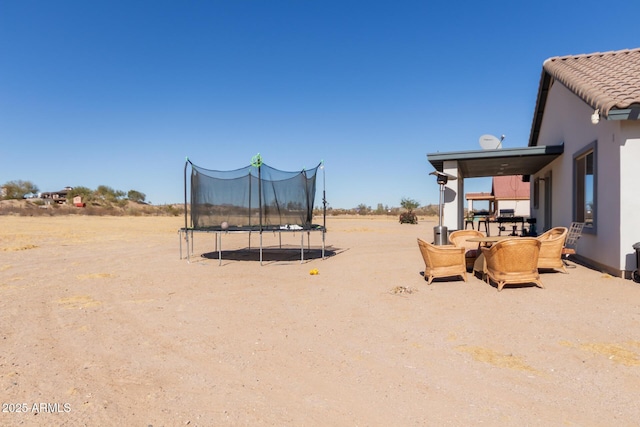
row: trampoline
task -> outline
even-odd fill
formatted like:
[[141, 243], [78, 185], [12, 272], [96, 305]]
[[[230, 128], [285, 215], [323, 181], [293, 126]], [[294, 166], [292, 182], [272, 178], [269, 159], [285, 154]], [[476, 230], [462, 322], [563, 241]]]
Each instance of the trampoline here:
[[325, 256], [326, 212], [326, 193], [324, 187], [322, 196], [323, 210], [322, 224], [312, 224], [318, 171], [322, 169], [324, 186], [324, 167], [323, 162], [312, 168], [299, 171], [283, 171], [266, 165], [259, 154], [253, 157], [250, 165], [239, 169], [224, 171], [208, 169], [195, 165], [187, 157], [184, 169], [184, 212], [185, 226], [179, 229], [180, 243], [180, 259], [183, 259], [183, 239], [186, 243], [186, 258], [189, 263], [193, 254], [193, 244], [195, 233], [215, 233], [215, 249], [218, 254], [219, 264], [222, 264], [222, 236], [231, 233], [246, 233], [249, 237], [249, 250], [251, 250], [251, 234], [258, 234], [260, 238], [258, 249], [260, 264], [263, 260], [263, 232], [278, 233], [282, 249], [282, 233], [301, 233], [300, 262], [304, 261], [304, 235], [307, 234], [307, 243], [309, 252], [311, 232], [322, 233], [322, 260]]

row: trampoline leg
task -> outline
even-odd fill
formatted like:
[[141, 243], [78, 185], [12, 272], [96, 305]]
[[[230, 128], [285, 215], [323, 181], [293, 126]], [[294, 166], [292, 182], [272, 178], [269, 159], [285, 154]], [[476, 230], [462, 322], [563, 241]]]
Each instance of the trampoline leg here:
[[185, 233], [185, 238], [186, 256], [187, 262], [190, 263], [190, 257], [189, 238], [189, 231], [188, 229]]
[[304, 234], [302, 231], [301, 236], [301, 261], [299, 262], [303, 263], [304, 259]]
[[217, 235], [217, 239], [215, 239], [220, 241], [218, 242], [217, 240], [216, 245], [218, 249], [219, 259], [219, 267], [221, 264], [221, 251], [222, 247], [221, 242], [221, 233], [216, 233]]
[[262, 251], [263, 247], [262, 236], [262, 232], [260, 232], [260, 251], [259, 249], [260, 255], [260, 264], [262, 267], [263, 257], [263, 253]]

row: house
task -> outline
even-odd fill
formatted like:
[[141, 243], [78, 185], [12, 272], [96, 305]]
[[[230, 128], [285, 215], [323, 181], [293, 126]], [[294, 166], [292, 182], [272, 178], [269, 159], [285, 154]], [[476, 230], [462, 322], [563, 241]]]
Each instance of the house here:
[[67, 201], [66, 197], [69, 191], [73, 190], [73, 187], [66, 187], [60, 191], [54, 192], [43, 192], [39, 194], [39, 197], [44, 200], [46, 204], [56, 203], [59, 204], [65, 204]]
[[573, 221], [585, 222], [585, 226], [578, 248], [578, 257], [589, 264], [617, 276], [630, 277], [631, 272], [637, 268], [633, 244], [640, 241], [640, 225], [637, 220], [640, 209], [640, 187], [637, 183], [637, 169], [640, 163], [640, 49], [634, 49], [570, 56], [554, 57], [544, 61], [528, 147], [550, 144], [563, 144], [565, 153], [532, 175], [532, 215], [548, 228], [554, 225], [566, 226]]
[[427, 158], [435, 169], [458, 178], [447, 183], [443, 224], [451, 229], [462, 228], [463, 210], [464, 178], [520, 174], [530, 182], [531, 217], [536, 218], [539, 232], [558, 226], [568, 227], [574, 221], [586, 223], [578, 245], [576, 257], [587, 264], [614, 275], [629, 278], [637, 266], [633, 244], [640, 241], [640, 224], [635, 220], [640, 209], [640, 187], [635, 173], [640, 163], [640, 49], [607, 52], [548, 58], [543, 64], [528, 146], [514, 149], [486, 150], [428, 154]]

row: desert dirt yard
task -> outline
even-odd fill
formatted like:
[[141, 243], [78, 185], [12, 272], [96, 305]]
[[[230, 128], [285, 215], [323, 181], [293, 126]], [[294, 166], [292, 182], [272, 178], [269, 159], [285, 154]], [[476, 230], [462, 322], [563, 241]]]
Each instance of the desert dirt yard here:
[[180, 259], [178, 229], [184, 225], [183, 217], [101, 217], [91, 216], [32, 217], [0, 216], [0, 426], [55, 426], [221, 426], [412, 426], [471, 425], [530, 426], [636, 426], [640, 417], [640, 285], [579, 266], [566, 273], [542, 273], [545, 290], [533, 286], [507, 287], [501, 292], [470, 274], [467, 282], [454, 278], [427, 284], [420, 273], [425, 269], [415, 238], [432, 241], [435, 220], [422, 219], [418, 225], [399, 224], [396, 218], [327, 218], [326, 259], [320, 258], [321, 233], [312, 233], [306, 260], [299, 262], [301, 233], [263, 234], [264, 256], [262, 266], [256, 258], [258, 238], [252, 234], [250, 253], [248, 234], [222, 235], [223, 260], [219, 266], [215, 236], [196, 232], [191, 260]]

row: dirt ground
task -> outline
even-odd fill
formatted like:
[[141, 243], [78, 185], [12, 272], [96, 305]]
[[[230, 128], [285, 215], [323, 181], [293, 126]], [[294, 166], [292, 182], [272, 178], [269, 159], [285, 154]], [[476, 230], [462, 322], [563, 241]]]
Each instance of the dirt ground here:
[[[263, 235], [263, 263], [258, 262], [257, 235], [233, 234], [222, 235], [222, 264], [218, 259], [214, 234], [195, 234], [192, 259], [180, 259], [180, 217], [31, 217], [1, 216], [0, 225], [0, 425], [117, 426], [444, 426], [493, 425], [508, 426], [637, 426], [640, 415], [640, 285], [579, 266], [566, 273], [543, 273], [544, 290], [534, 286], [506, 287], [502, 292], [470, 275], [466, 283], [461, 280], [437, 280], [429, 287], [420, 274], [424, 267], [415, 238], [432, 239], [434, 221], [423, 220], [417, 225], [401, 225], [394, 219], [327, 217], [326, 259], [320, 258], [321, 233], [301, 234]], [[300, 263], [300, 242], [312, 249]]]

